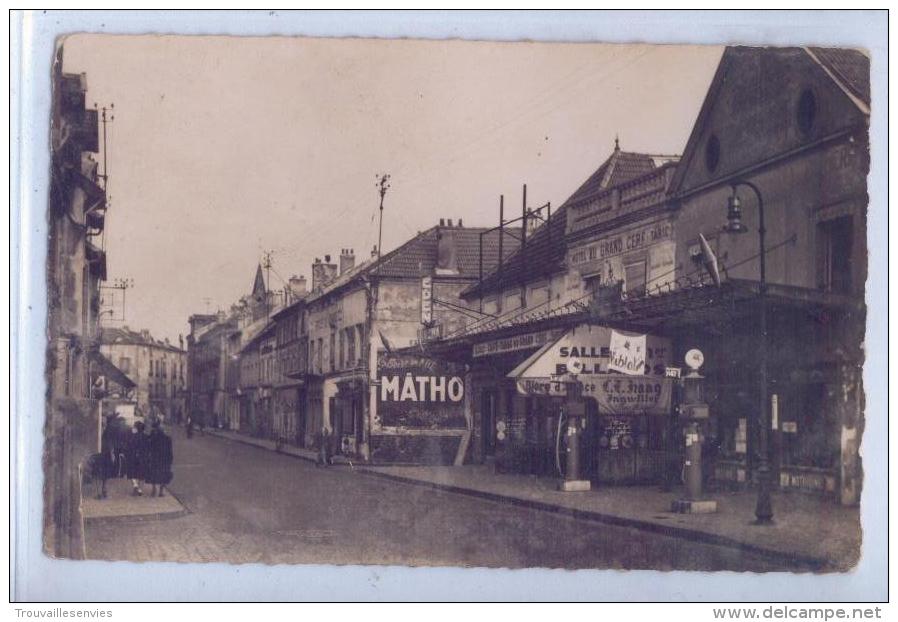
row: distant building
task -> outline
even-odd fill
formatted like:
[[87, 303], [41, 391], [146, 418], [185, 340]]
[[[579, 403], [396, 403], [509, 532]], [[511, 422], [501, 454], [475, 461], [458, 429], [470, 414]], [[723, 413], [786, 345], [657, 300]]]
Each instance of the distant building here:
[[241, 403], [246, 402], [241, 393], [241, 354], [245, 345], [268, 326], [272, 315], [285, 305], [286, 293], [273, 291], [266, 284], [261, 265], [256, 270], [251, 292], [230, 307], [229, 312], [221, 311], [215, 314], [196, 314], [189, 317], [190, 331], [187, 338], [187, 360], [188, 408], [195, 420], [205, 425], [234, 430], [241, 429]]
[[127, 327], [117, 328], [103, 328], [100, 348], [103, 355], [135, 383], [134, 394], [137, 412], [147, 418], [162, 417], [165, 422], [182, 422], [186, 405], [187, 354], [185, 350], [164, 340], [154, 339], [147, 330], [133, 331]]

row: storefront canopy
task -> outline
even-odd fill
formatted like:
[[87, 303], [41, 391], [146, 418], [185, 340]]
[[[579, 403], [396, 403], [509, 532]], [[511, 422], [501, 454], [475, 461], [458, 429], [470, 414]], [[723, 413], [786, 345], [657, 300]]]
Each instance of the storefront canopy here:
[[671, 364], [673, 353], [670, 341], [664, 337], [621, 331], [595, 324], [580, 324], [542, 347], [511, 371], [507, 376], [516, 380], [518, 392], [525, 395], [565, 397], [572, 385], [579, 385], [583, 396], [594, 401], [602, 414], [666, 414], [670, 412], [672, 380], [665, 377], [666, 368]]

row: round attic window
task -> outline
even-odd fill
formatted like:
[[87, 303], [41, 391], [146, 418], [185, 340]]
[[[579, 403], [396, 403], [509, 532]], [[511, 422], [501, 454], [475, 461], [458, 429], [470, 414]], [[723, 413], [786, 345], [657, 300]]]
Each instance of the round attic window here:
[[706, 143], [705, 152], [705, 163], [708, 171], [713, 173], [717, 169], [720, 158], [720, 145], [718, 137], [712, 134]]
[[797, 122], [799, 130], [806, 135], [812, 130], [817, 116], [817, 105], [816, 98], [812, 90], [804, 89], [799, 98], [797, 110]]

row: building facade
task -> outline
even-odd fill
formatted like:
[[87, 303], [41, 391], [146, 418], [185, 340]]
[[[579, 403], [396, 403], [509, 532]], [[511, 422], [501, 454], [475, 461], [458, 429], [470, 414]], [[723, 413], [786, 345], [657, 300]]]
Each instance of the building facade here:
[[[462, 294], [491, 313], [514, 312], [472, 323], [465, 332], [434, 346], [443, 356], [470, 364], [472, 441], [468, 461], [495, 461], [502, 467], [551, 474], [552, 401], [530, 396], [510, 373], [540, 347], [551, 350], [565, 332], [599, 326], [654, 340], [655, 365], [646, 365], [646, 376], [681, 367], [687, 350], [698, 349], [704, 354], [705, 395], [711, 416], [701, 425], [709, 477], [721, 486], [749, 486], [757, 481], [762, 450], [759, 428], [767, 411], [771, 433], [766, 452], [778, 488], [816, 493], [849, 505], [857, 502], [861, 489], [859, 446], [863, 425], [861, 375], [863, 352], [869, 104], [869, 59], [851, 50], [728, 48], [723, 56], [681, 160], [616, 151], [512, 260]], [[680, 430], [675, 399], [667, 417], [603, 416], [587, 420], [583, 443], [587, 475], [596, 482], [652, 481], [679, 473]], [[530, 309], [543, 299], [520, 300], [533, 287], [546, 286], [555, 310]], [[600, 368], [608, 350], [596, 340], [595, 349]], [[762, 293], [768, 319], [765, 338], [761, 323]], [[759, 392], [763, 369], [767, 378], [762, 410]], [[727, 222], [747, 235], [723, 233]]]
[[[735, 293], [742, 289], [756, 295], [742, 305], [744, 314], [720, 309], [715, 322], [691, 324], [688, 338], [707, 353], [709, 390], [716, 400], [719, 452], [717, 476], [724, 481], [749, 482], [758, 462], [757, 407], [758, 371], [763, 364], [768, 370], [768, 409], [772, 415], [770, 456], [776, 482], [781, 488], [820, 492], [845, 504], [857, 503], [860, 493], [859, 443], [863, 428], [862, 349], [865, 321], [867, 175], [869, 170], [869, 59], [859, 51], [815, 48], [776, 50], [728, 47], [722, 59], [685, 150], [683, 160], [671, 185], [676, 205], [677, 263], [694, 272], [700, 252], [698, 236], [704, 234], [725, 270], [724, 279]], [[764, 263], [768, 308], [768, 355], [765, 361], [758, 360], [756, 307], [761, 268], [759, 238], [761, 208], [764, 214]], [[745, 235], [720, 234], [733, 193], [741, 199]]]
[[47, 401], [46, 440], [44, 460], [44, 550], [53, 556], [73, 558], [81, 557], [79, 464], [97, 450], [100, 431], [99, 405], [93, 393], [95, 362], [100, 355], [97, 341], [99, 330], [100, 282], [106, 279], [106, 256], [99, 241], [105, 226], [106, 198], [92, 154], [99, 152], [97, 110], [85, 108], [86, 76], [63, 73], [63, 46], [59, 45], [54, 63], [51, 121], [51, 163], [48, 214], [47, 290], [48, 296]]
[[105, 327], [102, 332], [100, 349], [103, 355], [135, 383], [134, 398], [137, 414], [149, 418], [161, 418], [164, 422], [181, 423], [185, 417], [187, 386], [187, 352], [182, 347], [174, 345], [165, 340], [155, 340], [147, 330], [133, 331], [126, 326], [121, 328]]

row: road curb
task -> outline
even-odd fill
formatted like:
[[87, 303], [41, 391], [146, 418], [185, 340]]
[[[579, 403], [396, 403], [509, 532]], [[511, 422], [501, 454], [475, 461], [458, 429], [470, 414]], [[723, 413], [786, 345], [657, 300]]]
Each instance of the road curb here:
[[665, 525], [616, 515], [555, 505], [550, 503], [522, 498], [448, 484], [441, 484], [398, 475], [371, 470], [364, 467], [356, 467], [352, 470], [360, 473], [404, 483], [480, 498], [488, 500], [572, 517], [593, 522], [637, 529], [676, 538], [724, 547], [758, 555], [794, 566], [804, 567], [804, 571], [833, 571], [838, 568], [838, 564], [829, 559], [776, 550], [732, 538], [695, 529]]
[[232, 441], [244, 445], [298, 459], [313, 463], [317, 462], [316, 458], [286, 451], [277, 451], [276, 449], [263, 446], [246, 439], [241, 438], [238, 436], [234, 437], [222, 434], [217, 431], [206, 430], [206, 434], [220, 439]]
[[190, 514], [191, 512], [187, 506], [183, 503], [179, 497], [167, 488], [168, 494], [177, 501], [181, 509], [164, 512], [158, 512], [143, 514], [134, 514], [103, 516], [85, 517], [83, 519], [85, 525], [92, 525], [108, 523], [128, 523], [132, 522], [136, 523], [157, 520], [165, 520], [179, 518]]
[[[738, 540], [733, 538], [686, 527], [678, 527], [610, 514], [561, 506], [541, 501], [527, 499], [448, 484], [436, 483], [370, 469], [363, 465], [333, 465], [329, 467], [394, 481], [483, 499], [572, 517], [598, 523], [630, 528], [685, 540], [729, 548], [762, 556], [766, 558], [798, 567], [807, 572], [838, 571], [839, 564], [830, 559], [795, 553], [789, 553]], [[234, 438], [213, 432], [207, 432], [213, 436], [315, 463], [314, 459], [291, 453], [281, 452], [238, 438]]]

